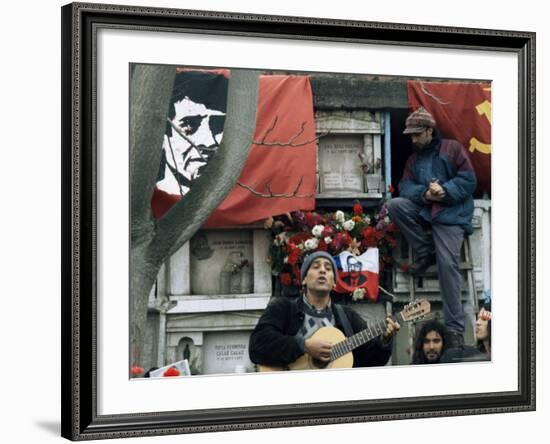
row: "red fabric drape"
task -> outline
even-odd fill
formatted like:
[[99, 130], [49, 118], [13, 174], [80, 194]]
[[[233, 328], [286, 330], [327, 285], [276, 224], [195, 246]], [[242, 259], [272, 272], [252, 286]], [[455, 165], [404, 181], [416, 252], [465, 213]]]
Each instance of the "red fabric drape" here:
[[[316, 176], [316, 147], [312, 89], [308, 76], [260, 76], [255, 135], [253, 139], [256, 143], [252, 144], [245, 164], [238, 181], [242, 185], [235, 185], [230, 193], [209, 218], [203, 226], [208, 228], [249, 224], [272, 216], [298, 210], [312, 210], [315, 206]], [[152, 201], [153, 215], [159, 219], [173, 205], [180, 200], [181, 196], [155, 189]]]
[[[302, 146], [295, 146], [315, 139], [315, 127], [312, 92], [308, 76], [278, 76], [262, 76], [260, 80], [256, 127], [254, 141], [265, 141], [266, 145], [252, 144], [244, 167], [238, 180], [241, 185], [236, 185], [224, 201], [207, 221], [204, 227], [214, 227], [252, 223], [271, 216], [298, 210], [312, 210], [315, 206], [316, 176], [316, 141]], [[285, 197], [272, 197], [276, 195], [285, 195]], [[281, 143], [283, 146], [269, 145]], [[250, 187], [252, 191], [242, 186]]]

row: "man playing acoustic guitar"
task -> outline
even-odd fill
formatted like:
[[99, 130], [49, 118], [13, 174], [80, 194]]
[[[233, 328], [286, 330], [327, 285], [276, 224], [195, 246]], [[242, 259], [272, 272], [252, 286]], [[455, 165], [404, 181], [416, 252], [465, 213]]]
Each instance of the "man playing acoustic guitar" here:
[[[273, 370], [340, 367], [360, 367], [385, 365], [390, 357], [393, 338], [401, 326], [388, 315], [385, 322], [370, 328], [364, 320], [349, 306], [332, 303], [330, 293], [335, 286], [337, 271], [336, 263], [330, 254], [320, 251], [310, 255], [305, 259], [301, 269], [303, 295], [295, 300], [283, 297], [272, 299], [259, 321], [250, 338], [249, 352], [251, 361], [260, 365], [260, 371]], [[325, 336], [318, 334], [324, 331], [334, 331], [342, 337]], [[352, 336], [351, 341], [340, 341]]]

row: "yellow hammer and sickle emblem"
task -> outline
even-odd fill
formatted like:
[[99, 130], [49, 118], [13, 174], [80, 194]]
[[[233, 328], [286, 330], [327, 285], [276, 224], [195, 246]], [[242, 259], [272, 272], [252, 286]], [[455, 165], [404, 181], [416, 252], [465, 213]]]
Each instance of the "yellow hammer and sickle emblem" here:
[[[478, 151], [484, 154], [491, 154], [491, 144], [486, 144], [480, 141], [476, 137], [472, 137], [469, 142], [469, 151], [471, 152]], [[479, 115], [484, 115], [488, 120], [491, 125], [492, 119], [492, 111], [491, 102], [485, 100], [485, 101], [477, 105], [476, 109]]]

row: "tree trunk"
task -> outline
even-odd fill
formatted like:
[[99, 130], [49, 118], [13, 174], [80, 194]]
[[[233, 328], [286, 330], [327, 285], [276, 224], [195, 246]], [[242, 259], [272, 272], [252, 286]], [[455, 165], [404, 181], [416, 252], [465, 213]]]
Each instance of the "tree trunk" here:
[[151, 260], [148, 250], [154, 235], [154, 221], [151, 213], [150, 202], [160, 162], [167, 115], [175, 77], [175, 68], [170, 66], [135, 65], [131, 77], [130, 100], [130, 182], [131, 191], [130, 206], [131, 217], [130, 222], [130, 290], [129, 294], [130, 352], [130, 365], [141, 365], [148, 304], [148, 296], [157, 275], [160, 265]]
[[255, 71], [233, 70], [228, 89], [228, 103], [222, 143], [202, 174], [182, 200], [177, 203], [164, 217], [155, 223], [152, 217], [150, 203], [160, 160], [167, 113], [175, 74], [174, 67], [148, 66], [135, 66], [131, 83], [131, 128], [130, 151], [131, 202], [130, 301], [130, 365], [142, 365], [148, 305], [148, 297], [162, 263], [192, 237], [211, 213], [222, 201], [234, 185], [244, 164], [254, 134], [259, 74]]
[[156, 264], [149, 260], [143, 246], [130, 249], [130, 256], [130, 318], [130, 366], [137, 365], [144, 365], [143, 356], [143, 347], [145, 335], [147, 316], [149, 295], [155, 281], [161, 264]]

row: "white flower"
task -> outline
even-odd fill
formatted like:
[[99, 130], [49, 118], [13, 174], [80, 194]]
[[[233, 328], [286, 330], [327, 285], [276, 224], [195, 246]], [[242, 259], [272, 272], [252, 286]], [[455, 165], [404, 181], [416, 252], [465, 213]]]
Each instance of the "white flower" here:
[[343, 223], [343, 227], [346, 231], [350, 231], [354, 229], [355, 223], [352, 219], [348, 220]]
[[332, 238], [329, 236], [328, 236], [324, 238], [324, 240], [327, 245], [331, 243], [332, 242]]
[[369, 225], [370, 225], [371, 221], [371, 218], [367, 216], [366, 215], [364, 219], [363, 219], [366, 224]]
[[355, 301], [364, 299], [365, 291], [363, 288], [357, 288], [353, 291], [352, 296], [352, 300]]
[[312, 230], [312, 233], [315, 237], [320, 238], [324, 229], [324, 226], [322, 225], [315, 225]]
[[335, 214], [335, 220], [339, 222], [343, 223], [345, 219], [345, 217], [344, 213], [340, 210], [337, 210]]
[[317, 248], [319, 243], [317, 239], [316, 238], [312, 238], [305, 241], [304, 246], [306, 251], [313, 250]]
[[383, 220], [384, 220], [384, 223], [389, 224], [391, 221], [389, 216], [385, 216]]

